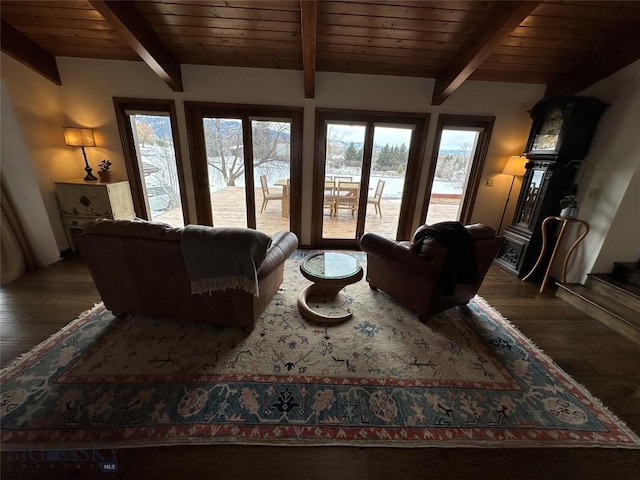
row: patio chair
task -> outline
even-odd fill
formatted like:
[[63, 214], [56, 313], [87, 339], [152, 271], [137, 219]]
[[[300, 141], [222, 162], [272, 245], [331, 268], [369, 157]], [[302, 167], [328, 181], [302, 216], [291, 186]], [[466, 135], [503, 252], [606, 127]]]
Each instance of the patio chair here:
[[336, 191], [335, 186], [335, 182], [333, 181], [333, 177], [326, 177], [324, 187], [324, 195], [323, 199], [324, 207], [330, 209], [330, 216], [333, 217], [335, 212], [335, 206], [336, 198], [335, 193]]
[[291, 191], [290, 180], [291, 179], [287, 178], [286, 183], [286, 200], [287, 210], [286, 215], [288, 216], [290, 213], [290, 209], [291, 199], [290, 201]]
[[349, 209], [353, 217], [357, 209], [359, 200], [360, 182], [347, 182], [341, 181], [337, 183], [337, 191], [335, 197], [335, 203], [336, 217], [338, 214], [338, 210], [343, 209]]
[[384, 180], [379, 179], [376, 187], [375, 192], [373, 197], [368, 197], [367, 202], [369, 204], [374, 204], [375, 210], [380, 216], [382, 219], [381, 208], [381, 200], [383, 191], [385, 184]]
[[339, 182], [351, 182], [353, 181], [352, 176], [335, 176], [333, 179], [336, 184]]
[[283, 196], [282, 193], [270, 193], [267, 182], [266, 175], [260, 175], [260, 179], [263, 197], [263, 201], [261, 211], [262, 214], [270, 200], [283, 200]]
[[337, 195], [340, 193], [338, 189], [339, 183], [342, 182], [352, 182], [352, 176], [336, 176], [333, 178], [335, 193]]

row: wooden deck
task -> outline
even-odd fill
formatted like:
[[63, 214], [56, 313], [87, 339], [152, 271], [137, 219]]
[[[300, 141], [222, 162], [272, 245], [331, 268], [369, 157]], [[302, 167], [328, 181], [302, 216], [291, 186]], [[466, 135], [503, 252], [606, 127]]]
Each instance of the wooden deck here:
[[[213, 216], [214, 226], [237, 227], [246, 227], [246, 204], [244, 192], [244, 187], [229, 187], [212, 194]], [[375, 208], [371, 203], [367, 207], [365, 226], [365, 232], [377, 232], [395, 239], [400, 209], [400, 199], [387, 199], [383, 197], [381, 203], [382, 217], [375, 213]], [[257, 207], [256, 215], [257, 229], [270, 235], [282, 230], [289, 230], [289, 217], [282, 217], [282, 202], [278, 200], [269, 201], [264, 211], [260, 214], [260, 208], [262, 204], [262, 192], [258, 187], [255, 191]], [[324, 213], [323, 237], [328, 238], [351, 238], [355, 237], [356, 220], [348, 210], [339, 210], [337, 216], [331, 217], [327, 208]], [[443, 198], [430, 205], [427, 221], [429, 224], [447, 220], [456, 220], [458, 216], [458, 201], [454, 199]], [[180, 209], [172, 209], [152, 218], [155, 220], [165, 222], [175, 226], [183, 226], [182, 214]]]

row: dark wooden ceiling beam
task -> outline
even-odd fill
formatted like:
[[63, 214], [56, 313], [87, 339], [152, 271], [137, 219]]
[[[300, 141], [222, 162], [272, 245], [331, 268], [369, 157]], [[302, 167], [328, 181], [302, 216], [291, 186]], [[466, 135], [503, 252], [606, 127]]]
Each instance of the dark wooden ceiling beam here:
[[183, 86], [180, 65], [160, 38], [131, 2], [90, 0], [90, 4], [111, 24], [113, 28], [123, 35], [129, 44], [149, 67], [174, 91], [183, 92]]
[[436, 78], [432, 99], [432, 105], [441, 105], [482, 63], [495, 49], [537, 6], [541, 2], [533, 1], [512, 1], [508, 2], [497, 2], [493, 12], [488, 16], [489, 20], [480, 26], [478, 34], [472, 35], [450, 62]]
[[626, 32], [614, 45], [610, 45], [607, 49], [597, 54], [593, 54], [581, 64], [548, 84], [544, 96], [557, 95], [574, 95], [632, 63], [640, 58], [640, 26]]
[[57, 85], [61, 85], [61, 80], [55, 57], [55, 56], [27, 37], [19, 31], [3, 20], [1, 20], [0, 29], [0, 42], [2, 51], [9, 55], [46, 78]]
[[314, 98], [315, 94], [316, 53], [317, 21], [317, 0], [300, 0], [301, 29], [302, 43], [303, 70], [305, 98]]

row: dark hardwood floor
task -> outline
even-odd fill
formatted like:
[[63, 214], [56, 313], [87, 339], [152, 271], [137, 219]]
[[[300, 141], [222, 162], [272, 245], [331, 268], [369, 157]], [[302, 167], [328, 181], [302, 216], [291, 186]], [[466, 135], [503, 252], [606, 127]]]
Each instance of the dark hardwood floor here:
[[[167, 479], [171, 478], [208, 479], [393, 479], [423, 478], [436, 479], [617, 479], [636, 478], [640, 469], [640, 450], [590, 448], [488, 449], [435, 448], [413, 449], [328, 447], [177, 446], [160, 448], [128, 448], [110, 452], [100, 452], [106, 460], [115, 456], [118, 463], [118, 473], [102, 473], [96, 462], [53, 462], [41, 460], [35, 452], [2, 452], [2, 479], [77, 478]], [[631, 427], [636, 433], [640, 432], [640, 346], [613, 331], [556, 297], [551, 289], [540, 295], [535, 284], [523, 283], [493, 265], [480, 291], [481, 295], [571, 375]], [[0, 353], [3, 366], [49, 336], [99, 300], [96, 290], [80, 258], [66, 259], [0, 288]]]

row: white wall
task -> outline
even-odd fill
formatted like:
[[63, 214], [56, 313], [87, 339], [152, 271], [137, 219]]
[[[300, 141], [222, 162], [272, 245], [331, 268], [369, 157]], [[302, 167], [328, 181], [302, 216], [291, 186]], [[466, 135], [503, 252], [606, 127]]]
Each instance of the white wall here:
[[[640, 217], [640, 136], [639, 122], [640, 110], [640, 60], [579, 93], [583, 95], [597, 97], [610, 105], [602, 116], [582, 170], [578, 172], [579, 184], [580, 219], [590, 222], [590, 232], [578, 249], [570, 265], [566, 280], [584, 283], [587, 273], [607, 273], [611, 271], [614, 261], [636, 261], [640, 259], [640, 229], [638, 221]], [[554, 271], [559, 272], [559, 268], [555, 266]]]
[[[50, 156], [50, 145], [60, 142], [52, 133], [51, 122], [59, 110], [55, 90], [51, 83], [41, 78], [31, 78], [31, 82], [25, 81], [10, 93], [4, 81], [1, 82], [1, 168], [4, 187], [13, 205], [33, 254], [36, 266], [42, 267], [57, 261], [60, 257], [50, 218], [60, 218], [55, 197], [51, 196], [52, 185], [47, 175], [55, 159]], [[13, 105], [11, 93], [17, 100], [29, 95], [34, 103], [28, 108], [21, 104]], [[3, 73], [14, 66], [23, 68], [19, 65], [7, 65], [3, 62], [2, 67]], [[64, 234], [59, 219], [57, 223], [64, 243]], [[29, 94], [30, 87], [34, 92]]]
[[[329, 73], [318, 73], [316, 77], [316, 99], [305, 99], [302, 72], [294, 71], [182, 65], [184, 93], [174, 93], [141, 62], [58, 58], [63, 86], [55, 88], [63, 110], [50, 122], [49, 149], [59, 162], [74, 165], [73, 175], [67, 170], [49, 168], [47, 179], [41, 187], [46, 196], [45, 201], [54, 230], [62, 231], [55, 200], [51, 194], [54, 181], [83, 176], [81, 155], [78, 150], [64, 145], [61, 127], [67, 124], [96, 128], [97, 148], [87, 149], [90, 163], [95, 167], [101, 158], [110, 158], [119, 177], [126, 174], [112, 100], [113, 96], [174, 99], [177, 107], [181, 143], [188, 190], [191, 191], [190, 167], [183, 106], [185, 100], [254, 104], [301, 106], [305, 108], [303, 143], [303, 210], [302, 243], [309, 243], [311, 236], [311, 191], [314, 156], [314, 107], [431, 113], [431, 118], [423, 174], [427, 171], [438, 114], [494, 115], [496, 119], [481, 184], [471, 221], [487, 223], [497, 229], [512, 178], [499, 174], [509, 156], [522, 153], [531, 123], [527, 112], [543, 95], [544, 87], [540, 85], [480, 82], [467, 82], [441, 106], [430, 106], [433, 79]], [[13, 100], [21, 105], [29, 105], [29, 98], [21, 95], [14, 98], [14, 90], [27, 79], [32, 83], [37, 75], [21, 66], [2, 72]], [[59, 249], [66, 248], [66, 238], [56, 234]], [[494, 177], [494, 187], [484, 186], [484, 179]], [[427, 181], [423, 178], [418, 195], [423, 195]], [[190, 208], [194, 208], [193, 197], [189, 196]], [[27, 138], [28, 149], [34, 147]], [[516, 188], [511, 197], [518, 198]], [[510, 206], [510, 212], [515, 205], [515, 199]], [[40, 86], [41, 91], [52, 88]]]

